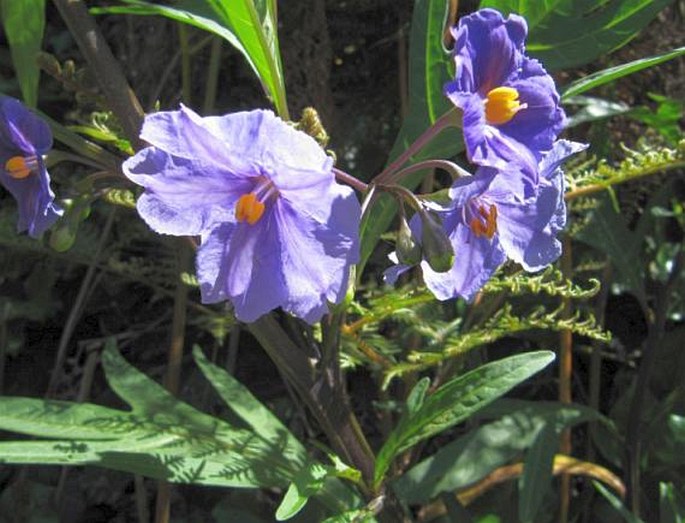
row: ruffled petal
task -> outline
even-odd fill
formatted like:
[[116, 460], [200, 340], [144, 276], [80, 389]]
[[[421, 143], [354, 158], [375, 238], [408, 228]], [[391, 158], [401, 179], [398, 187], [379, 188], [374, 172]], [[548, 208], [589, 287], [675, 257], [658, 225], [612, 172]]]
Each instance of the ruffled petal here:
[[360, 213], [360, 205], [351, 191], [346, 197], [342, 196], [334, 200], [330, 220], [326, 223], [321, 223], [309, 216], [303, 215], [284, 201], [279, 201], [275, 211], [278, 216], [278, 231], [282, 248], [282, 270], [288, 291], [288, 298], [283, 308], [310, 323], [317, 322], [328, 309], [327, 302], [338, 303], [343, 299], [347, 288], [350, 266], [359, 260], [358, 234], [357, 230]]
[[[482, 9], [461, 19], [455, 34], [455, 57], [457, 65], [457, 74], [455, 80], [458, 90], [476, 92], [484, 96], [492, 89], [502, 85], [519, 68], [522, 57], [523, 45], [528, 30], [524, 19], [516, 15], [511, 15], [505, 20], [498, 11], [491, 9]], [[460, 76], [466, 72], [463, 82]]]
[[138, 200], [137, 207], [140, 215], [152, 229], [159, 233], [175, 235], [199, 235], [215, 222], [224, 221], [232, 216], [235, 204], [240, 195], [250, 190], [252, 184], [248, 178], [234, 175], [225, 169], [205, 164], [201, 158], [189, 159], [173, 156], [152, 146], [140, 151], [134, 156], [125, 161], [122, 168], [128, 178], [145, 188], [145, 192]]
[[[520, 77], [508, 85], [518, 90], [520, 103], [525, 103], [527, 107], [521, 110], [507, 123], [499, 126], [500, 131], [528, 147], [539, 161], [543, 152], [549, 150], [564, 126], [565, 118], [564, 112], [560, 105], [559, 96], [556, 90], [553, 79], [539, 66], [539, 74], [531, 75], [526, 75], [524, 70]], [[533, 60], [527, 60], [527, 63], [538, 63]]]
[[37, 116], [16, 99], [8, 97], [0, 97], [0, 158], [4, 162], [10, 157], [16, 155], [21, 151], [25, 155], [42, 155], [51, 149], [53, 141], [51, 132], [47, 123]]
[[43, 161], [39, 157], [38, 162], [38, 171], [22, 179], [16, 179], [8, 175], [0, 169], [0, 182], [14, 197], [17, 202], [19, 215], [17, 226], [18, 233], [27, 231], [30, 236], [37, 238], [53, 225], [63, 213], [62, 209], [54, 203], [55, 194], [51, 191], [49, 176]]
[[281, 270], [280, 259], [281, 255], [280, 246], [271, 232], [275, 226], [273, 213], [269, 213], [258, 225], [224, 223], [212, 230], [198, 250], [197, 263], [197, 271], [203, 303], [213, 303], [228, 300], [233, 304], [236, 316], [240, 321], [252, 322], [287, 301], [287, 290]]

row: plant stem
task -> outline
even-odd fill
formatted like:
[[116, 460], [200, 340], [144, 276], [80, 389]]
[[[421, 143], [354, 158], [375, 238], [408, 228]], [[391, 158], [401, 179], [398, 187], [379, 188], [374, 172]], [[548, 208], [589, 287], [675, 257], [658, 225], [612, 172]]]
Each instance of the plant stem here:
[[409, 160], [436, 136], [445, 129], [452, 126], [460, 126], [457, 117], [457, 113], [456, 109], [452, 109], [436, 120], [433, 125], [421, 134], [411, 145], [371, 181], [377, 184], [384, 183]]
[[130, 87], [122, 71], [120, 64], [114, 57], [109, 46], [103, 36], [83, 0], [53, 0], [56, 6], [94, 74], [111, 109], [120, 122], [127, 137], [135, 149], [141, 149], [144, 143], [138, 138], [143, 119], [143, 111], [137, 97]]
[[[573, 362], [572, 358], [573, 338], [571, 329], [567, 329], [560, 332], [559, 391], [559, 401], [563, 404], [570, 404], [572, 400], [572, 380]], [[564, 523], [568, 521], [570, 505], [570, 475], [562, 473], [560, 484], [560, 514], [559, 519], [560, 523]], [[573, 270], [571, 237], [566, 236], [563, 243], [563, 254], [561, 260], [561, 271], [566, 279], [571, 279]], [[560, 453], [564, 455], [571, 455], [572, 451], [571, 430], [566, 428], [561, 434]], [[573, 316], [573, 306], [570, 298], [566, 297], [562, 299], [563, 310], [561, 315], [562, 319], [567, 320]]]
[[333, 172], [337, 180], [350, 186], [363, 194], [367, 192], [370, 186], [355, 177], [333, 166]]
[[[186, 315], [188, 296], [188, 288], [181, 278], [181, 274], [189, 270], [190, 262], [190, 253], [191, 249], [187, 242], [181, 237], [178, 241], [178, 276], [175, 293], [170, 345], [169, 347], [166, 371], [164, 378], [164, 386], [172, 395], [177, 395], [179, 388], [181, 367], [183, 355], [183, 348], [185, 339]], [[155, 517], [155, 523], [167, 523], [170, 519], [170, 509], [171, 485], [166, 481], [158, 481]]]
[[682, 245], [675, 259], [668, 281], [658, 288], [655, 300], [655, 307], [653, 315], [646, 311], [648, 320], [648, 334], [644, 344], [643, 357], [638, 373], [634, 394], [630, 407], [630, 416], [628, 422], [626, 440], [626, 476], [628, 488], [628, 505], [635, 516], [639, 518], [641, 510], [640, 502], [641, 488], [640, 467], [642, 451], [642, 441], [645, 424], [643, 409], [645, 397], [649, 388], [649, 382], [656, 357], [657, 350], [661, 346], [668, 314], [668, 305], [674, 286], [677, 282], [685, 263], [685, 249]]
[[419, 162], [397, 171], [388, 177], [384, 185], [388, 185], [397, 183], [405, 176], [407, 176], [415, 172], [423, 170], [441, 169], [449, 173], [453, 180], [463, 177], [471, 176], [472, 174], [450, 161], [446, 160], [433, 159]]
[[341, 388], [341, 382], [336, 362], [320, 369], [314, 367], [307, 353], [296, 345], [271, 315], [265, 315], [247, 326], [273, 361], [300, 396], [317, 420], [329, 439], [334, 450], [341, 455], [343, 460], [360, 470], [365, 481], [370, 485], [373, 478], [374, 456], [361, 430]]

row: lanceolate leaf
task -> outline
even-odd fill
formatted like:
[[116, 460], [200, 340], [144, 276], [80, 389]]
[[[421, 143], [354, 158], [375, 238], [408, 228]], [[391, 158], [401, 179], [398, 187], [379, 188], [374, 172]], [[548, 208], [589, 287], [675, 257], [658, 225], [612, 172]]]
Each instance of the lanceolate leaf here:
[[41, 44], [45, 25], [45, 0], [0, 0], [0, 12], [6, 36], [11, 50], [12, 60], [24, 101], [29, 107], [36, 107], [38, 96], [38, 87], [40, 70], [37, 64], [36, 57], [41, 48]]
[[506, 14], [513, 12], [525, 17], [529, 26], [530, 34], [527, 44], [527, 50], [534, 57], [540, 59], [548, 70], [553, 70], [583, 65], [622, 46], [635, 36], [665, 7], [673, 0], [482, 0], [481, 7], [493, 7]]
[[32, 463], [74, 465], [93, 464], [178, 482], [240, 487], [285, 487], [302, 465], [301, 461], [291, 461], [288, 455], [283, 453], [283, 442], [268, 441], [252, 430], [241, 429], [201, 412], [171, 396], [167, 391], [128, 364], [110, 343], [103, 354], [103, 364], [111, 387], [133, 408], [129, 411], [111, 409], [94, 405], [19, 398], [5, 398], [0, 401], [0, 429], [60, 439], [48, 441], [12, 441], [0, 443], [0, 460], [6, 463]]
[[306, 449], [290, 432], [285, 425], [251, 394], [249, 390], [224, 370], [208, 361], [198, 346], [193, 348], [193, 355], [196, 362], [205, 376], [228, 406], [239, 416], [256, 432], [266, 440], [278, 442], [294, 461], [307, 462]]
[[160, 15], [180, 22], [189, 24], [222, 37], [243, 54], [262, 83], [267, 94], [272, 100], [280, 117], [288, 118], [284, 79], [281, 64], [275, 18], [275, 5], [273, 1], [258, 1], [256, 6], [254, 0], [182, 0], [173, 7], [140, 0], [120, 0], [128, 6], [117, 6], [102, 8], [93, 8], [92, 12], [99, 14], [106, 13], [149, 15]]
[[414, 412], [407, 412], [399, 421], [378, 454], [374, 481], [379, 484], [394, 457], [417, 443], [459, 423], [537, 372], [554, 360], [554, 354], [548, 351], [539, 351], [514, 356], [484, 365], [445, 384], [425, 399], [422, 405]]
[[531, 402], [519, 400], [500, 399], [478, 412], [475, 416], [480, 420], [487, 419], [491, 421], [449, 443], [411, 469], [393, 483], [393, 488], [401, 499], [412, 504], [426, 503], [443, 493], [462, 489], [479, 481], [496, 469], [507, 464], [534, 445], [540, 433], [547, 427], [553, 428], [557, 433], [567, 427], [588, 421], [605, 420], [598, 412], [580, 405], [565, 405], [554, 402]]
[[636, 60], [623, 64], [598, 71], [582, 78], [565, 87], [562, 94], [562, 101], [566, 101], [573, 97], [600, 86], [614, 81], [619, 78], [626, 76], [659, 64], [685, 54], [685, 47], [681, 47], [671, 51], [650, 57]]

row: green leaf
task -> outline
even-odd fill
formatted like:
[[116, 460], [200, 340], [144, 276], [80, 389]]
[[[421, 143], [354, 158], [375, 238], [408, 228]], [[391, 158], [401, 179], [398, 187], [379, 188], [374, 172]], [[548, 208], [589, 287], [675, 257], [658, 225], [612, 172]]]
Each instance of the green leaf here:
[[38, 96], [38, 88], [40, 72], [36, 59], [37, 54], [40, 50], [45, 26], [45, 0], [0, 0], [0, 11], [6, 36], [10, 47], [13, 62], [24, 101], [29, 107], [36, 107]]
[[580, 106], [579, 110], [570, 115], [566, 123], [566, 129], [583, 123], [598, 121], [618, 115], [631, 112], [631, 107], [627, 104], [595, 97], [581, 96], [579, 95], [566, 99], [564, 103], [568, 106]]
[[554, 360], [554, 353], [547, 351], [538, 351], [513, 356], [484, 365], [452, 380], [441, 387], [425, 399], [422, 406], [415, 412], [403, 415], [378, 454], [374, 482], [380, 484], [391, 462], [398, 454], [419, 442], [459, 423], [537, 372]]
[[285, 119], [289, 118], [286, 99], [284, 78], [282, 70], [276, 26], [275, 13], [275, 5], [273, 1], [255, 3], [251, 0], [182, 0], [173, 7], [140, 0], [120, 0], [128, 6], [103, 7], [90, 9], [94, 13], [153, 15], [159, 15], [194, 26], [224, 38], [243, 55], [260, 80], [267, 94], [273, 102], [279, 115]]
[[430, 385], [430, 378], [425, 377], [417, 382], [407, 398], [406, 403], [408, 413], [411, 415], [415, 414], [421, 407], [424, 403], [425, 395]]
[[528, 54], [542, 61], [547, 70], [553, 70], [584, 65], [621, 47], [634, 37], [665, 7], [673, 0], [550, 0], [546, 1], [532, 0], [482, 0], [480, 6], [496, 8], [505, 14], [516, 13], [526, 17], [530, 32], [526, 47]]
[[519, 481], [519, 520], [523, 523], [530, 523], [537, 521], [536, 517], [542, 502], [544, 495], [549, 488], [552, 476], [554, 458], [559, 442], [559, 434], [554, 426], [546, 425], [537, 435], [532, 445], [526, 455], [523, 472]]
[[685, 47], [680, 47], [673, 50], [646, 58], [636, 60], [623, 64], [598, 71], [573, 82], [567, 86], [563, 88], [561, 98], [563, 103], [568, 99], [605, 84], [615, 81], [615, 80], [642, 70], [659, 64], [685, 54]]
[[612, 206], [609, 199], [605, 197], [603, 203], [592, 212], [591, 221], [574, 237], [582, 242], [587, 244], [608, 255], [612, 263], [617, 270], [619, 278], [639, 299], [643, 299], [645, 295], [644, 284], [642, 273], [641, 252], [643, 237], [629, 230], [622, 217]]
[[54, 438], [111, 440], [117, 438], [102, 420], [113, 419], [120, 415], [121, 411], [91, 404], [78, 404], [64, 401], [14, 397], [0, 397], [0, 429], [38, 436]]
[[307, 461], [307, 454], [305, 448], [280, 420], [252, 395], [250, 391], [223, 369], [211, 363], [204, 355], [201, 349], [195, 345], [193, 352], [194, 359], [204, 375], [227, 405], [255, 431], [265, 440], [278, 442], [291, 461], [302, 464]]
[[310, 497], [322, 489], [325, 479], [328, 474], [328, 468], [318, 463], [314, 463], [309, 466], [301, 470], [295, 477], [289, 487], [276, 512], [275, 517], [277, 521], [284, 521], [293, 517], [303, 508]]
[[452, 492], [477, 482], [499, 467], [508, 463], [532, 446], [545, 427], [551, 427], [559, 434], [564, 428], [583, 422], [604, 419], [598, 412], [580, 405], [566, 405], [554, 402], [531, 402], [518, 400], [500, 399], [478, 412], [475, 417], [479, 419], [495, 419], [443, 446], [433, 455], [416, 465], [393, 483], [393, 489], [402, 500], [410, 504], [424, 504], [445, 492]]
[[659, 523], [681, 523], [685, 522], [685, 501], [679, 494], [672, 483], [661, 482], [659, 485], [660, 489], [659, 512], [660, 516]]
[[624, 519], [628, 523], [644, 523], [644, 521], [629, 511], [618, 497], [600, 483], [597, 481], [592, 481], [595, 488]]
[[[410, 36], [409, 61], [408, 67], [409, 84], [408, 89], [409, 109], [389, 156], [390, 161], [397, 157], [439, 118], [454, 107], [443, 94], [443, 86], [453, 75], [453, 61], [442, 43], [443, 33], [447, 12], [447, 2], [443, 0], [417, 0], [414, 5]], [[358, 274], [362, 274], [363, 268], [374, 249], [382, 233], [386, 231], [393, 219], [397, 209], [394, 199], [383, 193], [365, 216], [361, 226], [361, 258]], [[407, 164], [409, 165], [426, 158], [450, 157], [459, 153], [463, 148], [458, 132], [448, 129], [435, 138]], [[407, 177], [402, 183], [411, 188], [415, 187], [426, 172]]]
[[35, 435], [65, 438], [51, 441], [20, 441], [0, 443], [0, 460], [6, 463], [34, 463], [68, 465], [92, 464], [177, 482], [239, 487], [275, 487], [287, 485], [299, 467], [283, 456], [283, 449], [275, 442], [267, 441], [254, 431], [237, 428], [201, 412], [171, 396], [167, 391], [128, 364], [109, 341], [102, 356], [107, 378], [113, 389], [133, 407], [131, 411], [109, 409], [95, 405], [16, 398], [7, 398], [0, 402], [4, 428]]

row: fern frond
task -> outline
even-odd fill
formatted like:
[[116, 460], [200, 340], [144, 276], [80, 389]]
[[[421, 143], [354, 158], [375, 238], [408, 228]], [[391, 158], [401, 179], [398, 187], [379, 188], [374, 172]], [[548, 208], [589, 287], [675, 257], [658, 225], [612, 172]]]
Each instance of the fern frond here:
[[588, 283], [589, 287], [584, 288], [566, 279], [558, 269], [551, 266], [539, 273], [533, 274], [521, 272], [511, 275], [500, 272], [485, 285], [483, 292], [492, 293], [506, 291], [514, 295], [533, 294], [545, 293], [551, 296], [558, 296], [573, 299], [588, 299], [598, 294], [601, 284], [597, 279], [590, 279]]
[[586, 196], [622, 183], [669, 170], [685, 167], [685, 139], [682, 139], [675, 148], [664, 146], [645, 146], [643, 150], [636, 151], [623, 146], [622, 147], [627, 157], [615, 167], [610, 166], [605, 160], [596, 161], [593, 167], [576, 168], [569, 170], [566, 174], [569, 189], [565, 196], [567, 200], [572, 200], [582, 196]]
[[563, 318], [561, 306], [550, 313], [543, 308], [536, 309], [524, 317], [513, 315], [511, 305], [506, 305], [481, 327], [448, 338], [442, 351], [413, 351], [408, 355], [406, 360], [386, 370], [383, 383], [383, 388], [387, 386], [392, 379], [408, 372], [415, 372], [422, 371], [439, 364], [449, 359], [461, 356], [478, 347], [521, 332], [535, 330], [545, 330], [554, 331], [569, 330], [576, 334], [606, 342], [611, 340], [610, 334], [597, 325], [595, 318], [591, 314], [583, 315], [579, 310], [572, 318]]

